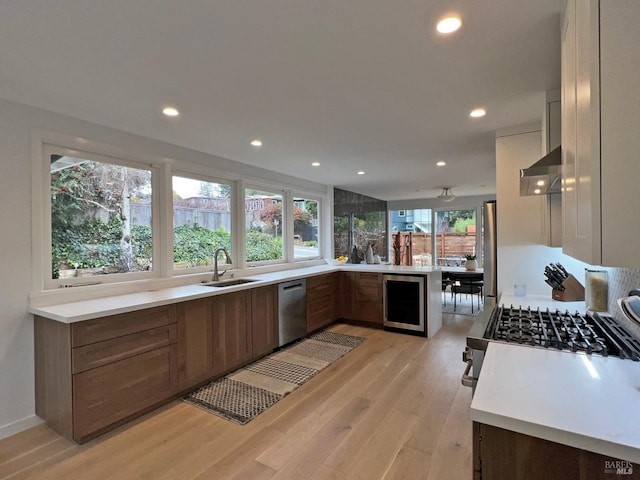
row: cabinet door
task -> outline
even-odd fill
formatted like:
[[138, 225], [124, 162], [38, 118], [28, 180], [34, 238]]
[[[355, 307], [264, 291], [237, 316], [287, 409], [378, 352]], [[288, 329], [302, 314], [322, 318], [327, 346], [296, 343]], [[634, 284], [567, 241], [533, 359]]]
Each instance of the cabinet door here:
[[338, 290], [339, 274], [336, 273], [307, 278], [307, 295], [306, 299], [307, 319], [307, 332], [311, 332], [324, 327], [333, 322], [337, 317], [338, 304], [341, 303], [336, 294]]
[[251, 311], [251, 290], [246, 290], [212, 297], [213, 308], [212, 312], [213, 322], [214, 347], [213, 354], [214, 370], [215, 374], [231, 370], [246, 363], [251, 359], [252, 349], [251, 335], [249, 330]]
[[[607, 456], [492, 426], [474, 422], [473, 434], [474, 462], [474, 478], [501, 480], [580, 480], [584, 479], [605, 480], [611, 478], [638, 478], [637, 473], [638, 465], [626, 462]], [[606, 470], [607, 462], [624, 464], [634, 473], [631, 475], [616, 475]]]
[[339, 299], [337, 307], [338, 312], [337, 313], [338, 317], [346, 319], [354, 319], [353, 298], [354, 294], [353, 294], [355, 286], [355, 272], [340, 272], [339, 281], [339, 291], [337, 298]]
[[333, 322], [335, 317], [334, 310], [334, 298], [329, 296], [326, 297], [307, 302], [307, 331], [310, 332], [317, 330]]
[[370, 273], [356, 272], [355, 300], [354, 304], [357, 318], [355, 319], [371, 323], [383, 324], [382, 279], [382, 275], [377, 273]]
[[382, 276], [378, 273], [374, 273], [356, 272], [356, 279], [355, 300], [359, 302], [382, 303]]
[[73, 395], [74, 439], [80, 443], [104, 429], [144, 410], [166, 399], [176, 392], [176, 345], [171, 345], [86, 371], [73, 376]]
[[278, 345], [278, 326], [277, 289], [276, 285], [256, 288], [251, 291], [251, 328], [252, 350], [252, 358], [256, 359], [271, 353]]
[[640, 63], [638, 59], [638, 46], [640, 42], [640, 2], [632, 0], [600, 2], [600, 64], [601, 138], [601, 197], [602, 265], [638, 269], [640, 265], [640, 259], [637, 253], [637, 240], [640, 236], [640, 210], [637, 206], [638, 188], [640, 181], [639, 165], [640, 139], [640, 96], [637, 89], [640, 84]]
[[576, 51], [575, 0], [568, 0], [563, 21], [561, 51], [562, 49], [561, 78], [562, 132], [562, 198], [563, 220], [563, 236], [562, 243], [564, 252], [571, 255], [574, 247], [577, 226], [576, 213], [576, 191], [568, 186], [575, 184], [576, 170], [576, 156], [577, 152], [576, 137]]
[[178, 374], [180, 389], [185, 389], [204, 381], [214, 375], [213, 360], [213, 347], [212, 300], [208, 298], [180, 303], [177, 308], [178, 330]]
[[600, 134], [599, 35], [597, 2], [568, 0], [563, 27], [562, 48], [562, 98], [563, 106], [562, 127], [563, 165], [563, 235], [562, 246], [565, 253], [586, 262], [600, 264], [602, 255], [601, 246]]

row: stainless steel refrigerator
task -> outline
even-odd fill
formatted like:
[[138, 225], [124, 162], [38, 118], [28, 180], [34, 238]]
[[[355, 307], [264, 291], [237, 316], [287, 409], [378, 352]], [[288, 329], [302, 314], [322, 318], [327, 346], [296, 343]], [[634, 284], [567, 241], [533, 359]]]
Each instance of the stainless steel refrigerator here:
[[496, 301], [497, 293], [497, 241], [496, 218], [496, 200], [492, 201], [487, 201], [483, 203], [483, 219], [484, 223], [483, 228], [483, 247], [484, 293], [485, 297], [491, 297]]

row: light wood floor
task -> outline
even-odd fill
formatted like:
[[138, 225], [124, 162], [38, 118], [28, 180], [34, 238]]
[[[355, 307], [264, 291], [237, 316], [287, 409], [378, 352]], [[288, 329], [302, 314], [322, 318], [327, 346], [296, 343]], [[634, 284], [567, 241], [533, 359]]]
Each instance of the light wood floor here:
[[471, 422], [469, 418], [471, 391], [459, 382], [464, 367], [461, 358], [466, 333], [474, 317], [444, 314], [444, 326], [432, 340], [343, 324], [335, 325], [335, 331], [367, 337], [367, 341], [245, 426], [238, 426], [187, 404], [177, 401], [100, 438], [81, 446], [73, 444], [42, 425], [0, 441], [0, 479], [154, 479], [209, 479], [286, 480], [355, 479], [450, 480], [471, 478]]

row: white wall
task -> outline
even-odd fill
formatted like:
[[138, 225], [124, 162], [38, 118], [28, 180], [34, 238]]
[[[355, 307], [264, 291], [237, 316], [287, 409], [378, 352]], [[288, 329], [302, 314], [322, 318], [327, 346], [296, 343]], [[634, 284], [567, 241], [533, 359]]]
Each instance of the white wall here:
[[[231, 172], [241, 178], [271, 182], [301, 190], [327, 195], [327, 203], [331, 202], [327, 187], [308, 181], [287, 176], [213, 156], [114, 130], [45, 111], [6, 101], [0, 99], [0, 211], [2, 266], [0, 277], [0, 391], [0, 438], [40, 422], [35, 415], [34, 383], [33, 318], [27, 312], [32, 278], [31, 239], [31, 134], [34, 129], [45, 130], [76, 136], [142, 153], [211, 167], [226, 172]], [[322, 237], [330, 242], [330, 229]], [[325, 227], [330, 223], [325, 216]]]
[[521, 197], [519, 191], [520, 169], [530, 166], [542, 157], [542, 132], [540, 124], [536, 123], [500, 130], [496, 134], [496, 179], [498, 267], [498, 292], [512, 294], [514, 284], [525, 284], [528, 294], [551, 296], [551, 289], [544, 281], [544, 267], [552, 262], [560, 262], [584, 285], [584, 269], [587, 265], [562, 253], [561, 248], [553, 248], [543, 245], [545, 238], [545, 213], [543, 197], [529, 196]]
[[38, 420], [34, 417], [33, 326], [32, 318], [27, 312], [29, 291], [31, 283], [30, 134], [28, 123], [23, 115], [18, 115], [13, 105], [0, 104], [0, 223], [2, 230], [0, 237], [0, 251], [2, 255], [2, 267], [0, 278], [0, 429], [8, 434], [34, 424]]

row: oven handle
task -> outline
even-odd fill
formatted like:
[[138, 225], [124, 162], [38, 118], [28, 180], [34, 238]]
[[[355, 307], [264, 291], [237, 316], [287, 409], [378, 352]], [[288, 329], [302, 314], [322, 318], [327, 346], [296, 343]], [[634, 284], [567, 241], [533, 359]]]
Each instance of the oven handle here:
[[474, 385], [474, 378], [470, 373], [473, 363], [472, 359], [469, 359], [466, 363], [466, 367], [461, 379], [461, 382], [463, 386], [469, 387], [473, 387]]

